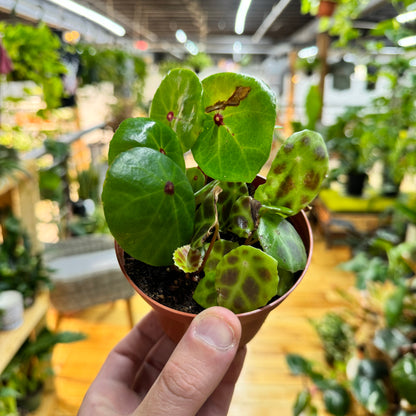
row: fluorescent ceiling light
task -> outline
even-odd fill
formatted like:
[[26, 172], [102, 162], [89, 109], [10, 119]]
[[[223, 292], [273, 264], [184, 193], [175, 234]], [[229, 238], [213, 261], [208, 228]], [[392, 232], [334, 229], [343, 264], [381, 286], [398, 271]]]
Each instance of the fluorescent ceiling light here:
[[402, 23], [400, 24], [408, 23], [408, 22], [416, 20], [416, 10], [412, 10], [414, 11], [409, 11], [399, 15], [396, 18], [397, 22]]
[[237, 11], [235, 23], [235, 33], [240, 35], [244, 32], [246, 17], [249, 8], [252, 0], [241, 0]]
[[408, 47], [416, 45], [416, 36], [407, 36], [409, 37], [400, 38], [402, 39], [398, 40], [398, 45], [402, 47]]
[[175, 34], [177, 41], [181, 43], [185, 43], [187, 40], [187, 36], [185, 32], [181, 29], [178, 29]]
[[318, 50], [317, 46], [310, 46], [312, 47], [307, 47], [300, 50], [299, 49], [298, 56], [299, 58], [304, 59], [311, 58], [316, 56], [318, 52]]
[[199, 50], [196, 44], [193, 42], [189, 40], [185, 42], [185, 48], [187, 49], [189, 53], [193, 55], [197, 55], [199, 51]]
[[75, 2], [71, 0], [48, 0], [48, 1], [66, 9], [87, 19], [103, 27], [107, 30], [120, 37], [124, 36], [126, 32], [124, 28], [110, 19], [98, 13]]

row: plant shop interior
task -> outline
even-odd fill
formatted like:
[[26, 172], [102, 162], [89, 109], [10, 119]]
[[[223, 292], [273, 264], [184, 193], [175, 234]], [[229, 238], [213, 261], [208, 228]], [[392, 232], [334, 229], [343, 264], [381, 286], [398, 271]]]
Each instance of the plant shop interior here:
[[[154, 95], [165, 76], [178, 69], [192, 71], [201, 81], [219, 73], [231, 72], [261, 79], [276, 96], [276, 119], [270, 154], [274, 157], [292, 134], [309, 128], [324, 138], [329, 157], [329, 168], [316, 197], [303, 209], [313, 234], [313, 254], [303, 281], [268, 317], [248, 346], [244, 367], [235, 388], [228, 414], [233, 416], [304, 415], [416, 415], [416, 93], [416, 3], [412, 0], [94, 0], [0, 0], [0, 416], [30, 415], [45, 416], [75, 416], [88, 389], [112, 348], [151, 310], [120, 269], [100, 196], [109, 166], [108, 152], [113, 134], [125, 118], [149, 117]], [[214, 104], [216, 110], [230, 111], [249, 99], [237, 89]], [[259, 174], [267, 178], [273, 159], [267, 159]], [[186, 167], [193, 167], [193, 153], [185, 152]], [[228, 128], [221, 119], [216, 128]]]

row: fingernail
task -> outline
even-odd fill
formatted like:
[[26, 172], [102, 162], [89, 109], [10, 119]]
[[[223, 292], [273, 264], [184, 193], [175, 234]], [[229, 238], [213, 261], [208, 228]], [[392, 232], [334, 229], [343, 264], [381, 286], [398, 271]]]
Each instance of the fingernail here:
[[227, 350], [233, 347], [235, 340], [234, 332], [232, 328], [222, 319], [214, 315], [207, 315], [199, 319], [195, 328], [195, 335], [204, 342], [210, 346], [220, 350]]

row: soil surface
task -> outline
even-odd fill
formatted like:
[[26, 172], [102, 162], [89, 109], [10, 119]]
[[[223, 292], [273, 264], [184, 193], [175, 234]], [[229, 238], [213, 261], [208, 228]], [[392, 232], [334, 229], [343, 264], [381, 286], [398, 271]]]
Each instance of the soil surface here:
[[133, 258], [124, 252], [125, 265], [125, 269], [130, 278], [137, 286], [142, 291], [150, 297], [160, 303], [168, 307], [184, 312], [197, 314], [204, 309], [195, 302], [192, 296], [198, 283], [198, 277], [187, 275], [173, 266], [167, 267], [160, 267], [150, 266], [138, 260]]

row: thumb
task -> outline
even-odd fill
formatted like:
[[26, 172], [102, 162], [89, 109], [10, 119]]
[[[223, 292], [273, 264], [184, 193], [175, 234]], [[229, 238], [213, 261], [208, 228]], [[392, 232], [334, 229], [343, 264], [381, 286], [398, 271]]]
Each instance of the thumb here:
[[195, 415], [221, 382], [236, 354], [241, 334], [241, 326], [238, 318], [230, 310], [220, 307], [212, 307], [200, 313], [193, 321], [154, 384], [140, 405], [132, 415], [137, 416], [145, 415], [150, 416], [164, 415], [177, 416], [188, 416]]

